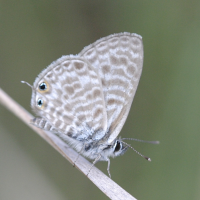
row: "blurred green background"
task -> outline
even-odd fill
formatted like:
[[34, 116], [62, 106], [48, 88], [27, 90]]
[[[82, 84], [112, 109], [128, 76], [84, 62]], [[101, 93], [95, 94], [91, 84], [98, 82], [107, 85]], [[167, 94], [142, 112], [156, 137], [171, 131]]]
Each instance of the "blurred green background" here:
[[[24, 80], [32, 84], [39, 73], [52, 62], [63, 55], [77, 54], [86, 46], [100, 38], [110, 34], [127, 31], [142, 35], [144, 46], [144, 67], [138, 90], [135, 97], [129, 116], [120, 135], [124, 137], [131, 137], [146, 140], [159, 140], [161, 145], [155, 145], [131, 142], [132, 146], [144, 155], [151, 157], [152, 162], [148, 162], [130, 150], [124, 156], [111, 160], [111, 172], [113, 180], [138, 199], [159, 200], [177, 199], [186, 200], [200, 200], [200, 89], [200, 0], [168, 0], [162, 1], [150, 0], [116, 0], [112, 1], [102, 0], [30, 1], [0, 0], [0, 87], [30, 112], [31, 89], [19, 81]], [[25, 200], [40, 199], [44, 200], [89, 199], [108, 199], [103, 193], [40, 137], [4, 108], [0, 106], [0, 200], [15, 199]], [[101, 162], [96, 166], [106, 173], [107, 163]]]

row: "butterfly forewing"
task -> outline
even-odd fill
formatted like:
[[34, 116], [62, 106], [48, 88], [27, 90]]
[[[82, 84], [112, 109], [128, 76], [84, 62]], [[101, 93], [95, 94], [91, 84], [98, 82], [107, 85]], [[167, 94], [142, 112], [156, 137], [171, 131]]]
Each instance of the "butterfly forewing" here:
[[[54, 62], [43, 71], [34, 82], [34, 86], [35, 90], [33, 90], [31, 104], [34, 111], [52, 125], [55, 129], [64, 134], [66, 134], [74, 138], [82, 139], [87, 138], [96, 132], [100, 131], [101, 135], [107, 131], [107, 115], [105, 109], [105, 104], [103, 95], [102, 84], [97, 70], [92, 67], [88, 62], [78, 56], [64, 56]], [[43, 91], [39, 89], [42, 82], [47, 85], [47, 89]], [[38, 104], [38, 99], [42, 100], [43, 106], [39, 107]]]
[[86, 47], [78, 54], [85, 59], [90, 63], [92, 67], [96, 68], [99, 72], [102, 84], [108, 123], [107, 121], [108, 130], [110, 135], [108, 141], [110, 144], [117, 137], [123, 126], [127, 117], [138, 85], [142, 70], [143, 60], [143, 47], [142, 40], [141, 36], [136, 34], [126, 33], [119, 33], [121, 34], [116, 34], [105, 37]]

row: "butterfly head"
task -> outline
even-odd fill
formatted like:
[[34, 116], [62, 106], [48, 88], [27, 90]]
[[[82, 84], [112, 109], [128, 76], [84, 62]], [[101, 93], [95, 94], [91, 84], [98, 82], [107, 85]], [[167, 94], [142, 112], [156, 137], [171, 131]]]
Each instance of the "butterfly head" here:
[[104, 151], [100, 154], [104, 153], [105, 156], [102, 157], [114, 157], [112, 158], [123, 155], [127, 150], [128, 148], [129, 147], [122, 142], [121, 141], [120, 139], [116, 139], [113, 143], [114, 144], [109, 145], [102, 150]]

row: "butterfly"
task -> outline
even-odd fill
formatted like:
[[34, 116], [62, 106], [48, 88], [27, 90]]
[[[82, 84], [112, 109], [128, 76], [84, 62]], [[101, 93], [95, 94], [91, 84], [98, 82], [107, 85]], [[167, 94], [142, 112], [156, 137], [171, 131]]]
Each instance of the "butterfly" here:
[[[32, 124], [42, 129], [53, 132], [72, 147], [78, 152], [89, 159], [94, 160], [93, 165], [98, 161], [107, 161], [108, 165], [107, 169], [110, 176], [110, 161], [109, 157], [114, 157], [123, 155], [130, 146], [120, 138], [117, 138], [125, 122], [131, 107], [132, 102], [141, 76], [143, 63], [143, 45], [141, 36], [133, 33], [124, 32], [107, 36], [100, 39], [86, 47], [77, 55], [73, 55], [63, 56], [52, 63], [38, 75], [32, 87], [32, 91], [31, 106], [33, 110], [38, 116], [32, 120]], [[148, 160], [150, 158], [144, 157]]]

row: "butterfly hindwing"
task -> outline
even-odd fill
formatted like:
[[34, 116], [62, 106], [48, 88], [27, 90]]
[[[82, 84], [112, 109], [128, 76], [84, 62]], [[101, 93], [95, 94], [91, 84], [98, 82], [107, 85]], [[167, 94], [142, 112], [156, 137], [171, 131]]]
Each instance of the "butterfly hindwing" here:
[[95, 132], [100, 131], [101, 134], [106, 132], [107, 128], [107, 117], [105, 109], [105, 104], [102, 89], [102, 84], [99, 78], [98, 72], [86, 61], [78, 56], [64, 56], [54, 62], [41, 72], [35, 81], [33, 87], [34, 89], [32, 95], [31, 105], [34, 111], [46, 121], [55, 129], [62, 133], [74, 138], [85, 139], [89, 137]]

